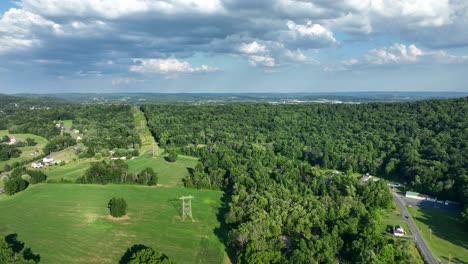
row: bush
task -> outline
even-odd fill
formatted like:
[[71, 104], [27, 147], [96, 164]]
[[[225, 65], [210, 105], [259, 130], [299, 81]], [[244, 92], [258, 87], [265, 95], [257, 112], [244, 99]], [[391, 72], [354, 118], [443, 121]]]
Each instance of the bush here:
[[139, 244], [141, 245], [134, 245], [130, 248], [129, 248], [121, 259], [119, 264], [145, 264], [149, 263], [154, 264], [175, 264], [175, 261], [171, 260], [169, 257], [162, 253], [156, 251], [149, 247]]
[[36, 171], [28, 170], [27, 173], [31, 176], [30, 181], [31, 184], [36, 184], [41, 182], [45, 182], [47, 178], [47, 175], [40, 171]]
[[114, 197], [109, 201], [108, 206], [111, 216], [116, 217], [121, 217], [125, 215], [126, 213], [127, 205], [126, 201], [122, 198], [116, 198]]
[[20, 177], [7, 181], [5, 184], [5, 193], [8, 195], [13, 195], [24, 190], [28, 187], [29, 183]]
[[22, 179], [27, 181], [30, 182], [31, 178], [32, 177], [28, 174], [23, 174], [21, 177]]
[[177, 153], [173, 150], [169, 150], [168, 153], [167, 161], [169, 162], [173, 162], [172, 163], [176, 161], [178, 157]]
[[149, 186], [156, 185], [157, 185], [158, 177], [156, 172], [151, 168], [147, 168], [143, 170], [138, 174], [137, 175], [136, 174], [137, 178], [136, 180], [138, 184], [144, 184]]
[[96, 153], [95, 155], [95, 159], [99, 159], [98, 160], [102, 159], [103, 155], [100, 153]]

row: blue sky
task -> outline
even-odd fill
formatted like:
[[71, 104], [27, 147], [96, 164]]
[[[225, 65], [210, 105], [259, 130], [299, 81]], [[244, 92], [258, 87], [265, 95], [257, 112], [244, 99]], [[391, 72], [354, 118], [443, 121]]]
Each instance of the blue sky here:
[[21, 0], [11, 1], [1, 0], [0, 5], [0, 93], [117, 92], [278, 92], [365, 91], [457, 91], [468, 92], [468, 33], [468, 0], [345, 0], [335, 1], [313, 0], [131, 0]]

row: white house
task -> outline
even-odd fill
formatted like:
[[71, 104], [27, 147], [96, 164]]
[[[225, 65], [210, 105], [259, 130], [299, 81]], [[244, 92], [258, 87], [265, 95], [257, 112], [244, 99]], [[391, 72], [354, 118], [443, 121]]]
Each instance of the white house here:
[[31, 165], [32, 168], [42, 168], [43, 166], [43, 164], [39, 162], [33, 162]]
[[43, 158], [43, 163], [46, 164], [53, 163], [54, 161], [54, 159], [50, 157], [47, 157]]
[[406, 235], [405, 231], [404, 231], [403, 227], [402, 227], [399, 225], [398, 225], [394, 227], [393, 230], [393, 234], [396, 236], [402, 236]]
[[79, 135], [76, 139], [77, 141], [82, 140], [82, 137], [80, 136]]

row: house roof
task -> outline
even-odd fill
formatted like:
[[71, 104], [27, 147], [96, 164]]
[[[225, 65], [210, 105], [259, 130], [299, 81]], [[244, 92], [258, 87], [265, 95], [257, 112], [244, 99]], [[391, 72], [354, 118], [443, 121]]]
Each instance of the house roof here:
[[409, 191], [408, 192], [407, 190], [406, 195], [418, 196], [419, 194], [420, 193]]

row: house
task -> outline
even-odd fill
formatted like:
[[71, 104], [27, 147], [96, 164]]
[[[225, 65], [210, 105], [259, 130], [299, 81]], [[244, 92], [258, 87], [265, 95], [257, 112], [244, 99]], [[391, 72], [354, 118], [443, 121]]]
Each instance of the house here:
[[79, 135], [76, 139], [77, 141], [82, 140], [82, 137], [80, 136]]
[[8, 145], [12, 145], [17, 143], [17, 139], [15, 137], [11, 136], [9, 136], [9, 140]]
[[393, 230], [393, 234], [396, 236], [402, 236], [406, 235], [405, 231], [404, 231], [403, 227], [402, 227], [399, 225], [398, 225], [394, 227]]
[[397, 183], [393, 183], [391, 182], [387, 184], [389, 185], [387, 186], [390, 186], [392, 188], [399, 188], [401, 185]]
[[76, 129], [72, 131], [75, 133], [78, 134], [80, 131]]
[[43, 158], [43, 163], [46, 165], [50, 164], [48, 163], [53, 163], [54, 161], [54, 159], [50, 157], [47, 157]]
[[31, 165], [32, 168], [42, 168], [43, 166], [44, 165], [40, 162], [33, 162]]

